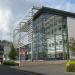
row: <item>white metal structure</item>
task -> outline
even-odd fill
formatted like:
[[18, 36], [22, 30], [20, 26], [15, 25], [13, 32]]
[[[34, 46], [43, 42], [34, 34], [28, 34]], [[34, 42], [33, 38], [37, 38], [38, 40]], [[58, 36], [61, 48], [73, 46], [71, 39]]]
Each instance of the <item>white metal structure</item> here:
[[[36, 7], [33, 6], [33, 7], [25, 17], [18, 23], [18, 27], [14, 29], [13, 34], [13, 43], [15, 48], [19, 48], [19, 63], [20, 61], [20, 47], [24, 46], [25, 45], [30, 44], [31, 46], [31, 53], [30, 51], [31, 55], [31, 60], [33, 60], [33, 29], [32, 31], [33, 27], [32, 29], [33, 25], [33, 16], [35, 12], [40, 8]], [[19, 65], [20, 67], [20, 64]]]

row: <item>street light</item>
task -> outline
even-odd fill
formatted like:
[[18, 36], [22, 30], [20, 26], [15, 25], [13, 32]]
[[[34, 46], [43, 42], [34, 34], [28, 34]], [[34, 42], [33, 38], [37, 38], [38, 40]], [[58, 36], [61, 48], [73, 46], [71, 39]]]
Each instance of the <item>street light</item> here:
[[21, 35], [20, 31], [21, 27], [19, 29], [15, 29], [13, 32], [13, 43], [14, 45], [15, 33], [16, 30], [19, 31], [19, 39], [18, 43], [19, 47], [18, 45], [19, 49], [19, 68], [20, 66], [20, 43]]

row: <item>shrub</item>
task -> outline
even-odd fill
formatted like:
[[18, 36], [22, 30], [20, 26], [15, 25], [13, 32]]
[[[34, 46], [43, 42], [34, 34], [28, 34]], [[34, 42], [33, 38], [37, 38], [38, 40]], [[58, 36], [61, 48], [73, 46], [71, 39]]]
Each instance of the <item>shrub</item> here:
[[16, 60], [17, 53], [13, 45], [11, 45], [11, 49], [8, 55], [11, 60]]
[[14, 66], [18, 66], [19, 64], [20, 63], [16, 63], [13, 61], [4, 61], [3, 64], [5, 65]]
[[75, 72], [75, 61], [68, 61], [66, 64], [66, 71], [69, 72]]

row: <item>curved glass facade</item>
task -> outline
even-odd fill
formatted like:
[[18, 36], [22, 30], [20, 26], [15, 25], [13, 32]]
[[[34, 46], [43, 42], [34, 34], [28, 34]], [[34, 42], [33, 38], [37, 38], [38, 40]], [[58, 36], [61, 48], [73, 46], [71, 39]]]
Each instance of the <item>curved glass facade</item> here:
[[55, 59], [67, 59], [68, 55], [69, 55], [68, 52], [68, 36], [67, 21], [67, 17], [65, 16], [53, 15], [55, 14], [42, 13], [39, 17], [34, 20], [33, 21], [33, 59], [37, 59], [35, 60], [40, 59], [40, 60]]

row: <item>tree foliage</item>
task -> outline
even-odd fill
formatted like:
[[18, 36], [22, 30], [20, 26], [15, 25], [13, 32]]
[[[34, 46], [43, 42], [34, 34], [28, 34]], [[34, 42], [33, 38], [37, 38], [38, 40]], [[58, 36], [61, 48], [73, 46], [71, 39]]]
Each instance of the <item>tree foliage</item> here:
[[16, 55], [17, 55], [16, 51], [13, 45], [11, 45], [11, 49], [9, 53], [9, 57], [11, 60], [15, 60], [16, 59]]
[[69, 47], [71, 51], [75, 52], [75, 39], [73, 38], [71, 38], [69, 43]]

